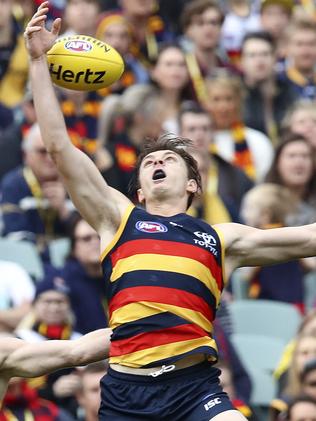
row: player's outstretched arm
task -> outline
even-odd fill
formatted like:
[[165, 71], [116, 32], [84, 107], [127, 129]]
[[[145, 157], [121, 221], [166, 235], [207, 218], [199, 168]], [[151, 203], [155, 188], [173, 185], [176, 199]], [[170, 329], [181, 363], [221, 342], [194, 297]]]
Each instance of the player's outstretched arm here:
[[46, 53], [53, 45], [59, 33], [61, 24], [60, 18], [55, 20], [50, 31], [45, 28], [46, 16], [48, 9], [48, 2], [43, 2], [28, 24], [25, 31], [25, 38], [30, 60], [30, 73], [35, 109], [43, 140], [48, 151], [56, 164], [68, 191], [75, 205], [84, 218], [99, 232], [104, 228], [113, 232], [118, 228], [122, 215], [129, 204], [129, 200], [119, 192], [108, 186], [91, 160], [82, 152], [73, 146], [69, 138], [61, 110], [53, 88], [47, 64]]
[[262, 266], [307, 257], [316, 256], [316, 224], [312, 224], [299, 227], [288, 227], [262, 230], [239, 224], [218, 224], [216, 227], [222, 232], [224, 239], [226, 254], [226, 263], [228, 274], [237, 267], [244, 266]]
[[22, 377], [36, 377], [63, 368], [84, 365], [107, 358], [108, 357], [111, 329], [100, 329], [87, 334], [75, 340], [54, 340], [37, 343], [29, 343], [20, 339], [4, 337], [0, 339], [0, 376], [9, 377], [17, 376]]

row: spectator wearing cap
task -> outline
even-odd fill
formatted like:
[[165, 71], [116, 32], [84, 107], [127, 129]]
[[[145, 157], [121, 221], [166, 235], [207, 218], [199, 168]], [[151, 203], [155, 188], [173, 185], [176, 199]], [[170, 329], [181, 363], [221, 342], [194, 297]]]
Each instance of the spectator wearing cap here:
[[260, 16], [261, 26], [263, 30], [270, 34], [276, 43], [276, 52], [278, 67], [279, 71], [283, 70], [285, 65], [286, 43], [285, 31], [291, 20], [294, 4], [294, 0], [261, 0]]
[[[25, 317], [15, 331], [16, 336], [30, 342], [39, 342], [52, 339], [57, 340], [75, 339], [82, 336], [73, 330], [73, 316], [69, 298], [70, 288], [62, 278], [57, 275], [55, 271], [51, 271], [42, 281], [37, 284], [31, 313]], [[30, 381], [30, 385], [37, 388], [39, 396], [54, 402], [64, 409], [74, 413], [76, 405], [74, 395], [79, 383], [76, 375], [71, 374], [72, 370], [68, 369], [64, 369], [57, 372]]]

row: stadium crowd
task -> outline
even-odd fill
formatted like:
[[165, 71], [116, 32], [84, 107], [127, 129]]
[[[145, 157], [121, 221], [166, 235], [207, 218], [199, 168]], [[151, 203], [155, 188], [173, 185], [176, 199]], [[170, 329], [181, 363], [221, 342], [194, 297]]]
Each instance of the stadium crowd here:
[[[128, 188], [141, 143], [147, 138], [170, 132], [192, 140], [192, 154], [198, 162], [204, 190], [187, 212], [210, 223], [239, 222], [262, 229], [284, 226], [294, 226], [316, 222], [316, 1], [310, 0], [50, 0], [50, 20], [63, 17], [63, 36], [78, 34], [95, 37], [115, 47], [124, 59], [125, 69], [121, 79], [110, 87], [93, 92], [73, 91], [55, 87], [71, 141], [92, 159], [109, 184], [136, 201]], [[107, 325], [106, 291], [102, 279], [99, 237], [89, 224], [80, 217], [67, 194], [53, 162], [46, 152], [36, 120], [28, 78], [28, 59], [23, 37], [24, 27], [42, 0], [0, 0], [0, 283], [0, 333], [34, 342], [52, 339], [71, 339]], [[258, 267], [239, 270], [230, 281], [218, 314], [214, 334], [218, 344], [222, 384], [236, 407], [250, 420], [293, 421], [316, 420], [316, 311], [316, 257], [262, 268]], [[105, 361], [81, 368], [65, 370], [31, 380], [13, 378], [0, 411], [0, 421], [96, 420], [100, 397], [99, 381], [108, 368]], [[302, 321], [289, 343], [284, 342], [284, 351], [269, 373], [271, 402], [259, 402], [254, 399], [254, 388], [263, 387], [245, 362], [233, 338], [235, 328], [230, 306], [241, 297], [247, 300], [267, 300], [289, 305]], [[15, 246], [26, 242], [33, 254], [28, 257]], [[41, 274], [35, 277], [34, 264]]]

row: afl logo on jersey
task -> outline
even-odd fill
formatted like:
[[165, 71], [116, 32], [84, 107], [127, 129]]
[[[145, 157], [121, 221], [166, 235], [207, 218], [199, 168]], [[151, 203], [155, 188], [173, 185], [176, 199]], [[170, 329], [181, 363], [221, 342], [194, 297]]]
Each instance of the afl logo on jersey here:
[[138, 221], [135, 226], [137, 230], [148, 233], [163, 233], [168, 231], [168, 228], [164, 225], [160, 223], [156, 222], [146, 221]]

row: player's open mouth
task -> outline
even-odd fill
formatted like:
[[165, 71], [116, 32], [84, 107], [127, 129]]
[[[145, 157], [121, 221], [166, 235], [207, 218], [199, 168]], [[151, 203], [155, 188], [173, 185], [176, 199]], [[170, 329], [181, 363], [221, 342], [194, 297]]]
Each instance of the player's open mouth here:
[[152, 178], [154, 181], [164, 179], [166, 176], [165, 172], [161, 169], [157, 169], [153, 174]]

